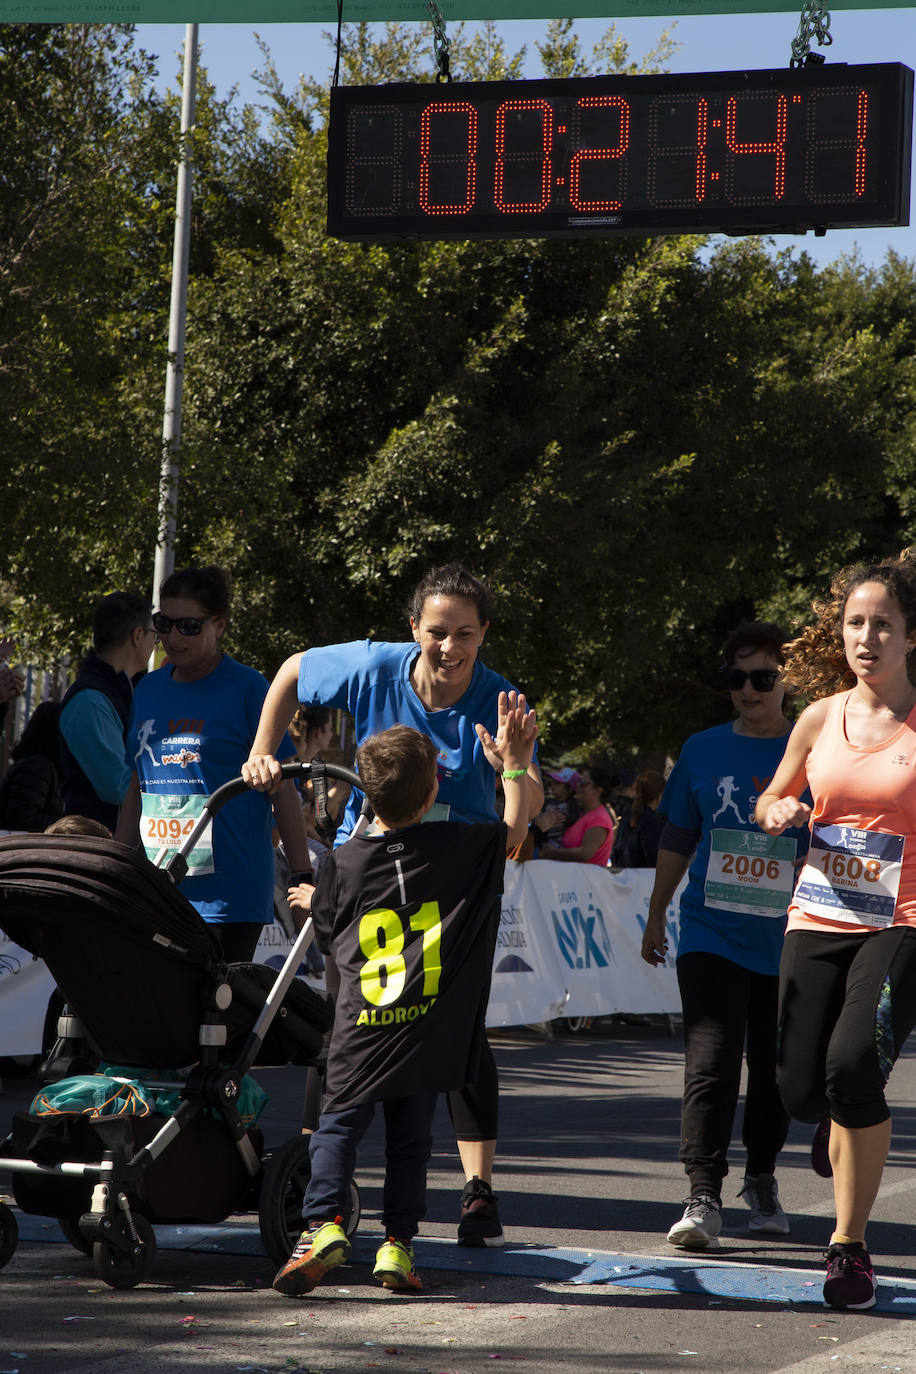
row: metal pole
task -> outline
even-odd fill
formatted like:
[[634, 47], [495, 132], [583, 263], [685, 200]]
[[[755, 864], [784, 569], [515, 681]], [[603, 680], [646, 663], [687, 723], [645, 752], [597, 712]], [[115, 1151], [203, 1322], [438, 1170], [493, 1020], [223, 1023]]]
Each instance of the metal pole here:
[[182, 96], [180, 157], [178, 169], [165, 398], [162, 434], [162, 454], [159, 494], [159, 519], [152, 592], [153, 605], [157, 605], [160, 583], [173, 571], [176, 525], [185, 347], [192, 190], [190, 135], [195, 119], [198, 42], [198, 23], [188, 23], [186, 27]]

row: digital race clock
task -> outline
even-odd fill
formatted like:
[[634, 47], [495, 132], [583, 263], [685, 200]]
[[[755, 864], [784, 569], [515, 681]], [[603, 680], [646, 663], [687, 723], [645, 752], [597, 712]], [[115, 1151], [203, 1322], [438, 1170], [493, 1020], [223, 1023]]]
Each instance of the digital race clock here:
[[741, 233], [909, 224], [913, 71], [899, 63], [856, 66], [812, 65], [798, 69], [675, 75], [332, 88], [328, 157], [328, 233], [346, 239], [530, 237], [707, 231]]

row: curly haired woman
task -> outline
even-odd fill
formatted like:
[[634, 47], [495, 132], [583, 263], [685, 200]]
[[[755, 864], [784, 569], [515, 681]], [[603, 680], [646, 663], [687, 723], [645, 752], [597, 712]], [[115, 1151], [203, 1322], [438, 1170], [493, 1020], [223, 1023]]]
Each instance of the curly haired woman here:
[[[780, 972], [779, 1085], [786, 1107], [797, 1119], [814, 1122], [830, 1115], [829, 1157], [834, 1179], [836, 1223], [826, 1255], [825, 1303], [839, 1309], [865, 1309], [875, 1305], [875, 1278], [865, 1242], [866, 1224], [879, 1189], [892, 1131], [884, 1086], [916, 1019], [916, 686], [909, 673], [916, 640], [916, 561], [907, 549], [897, 558], [843, 569], [832, 581], [829, 597], [814, 602], [816, 620], [787, 649], [786, 681], [815, 700], [799, 719], [771, 785], [757, 801], [757, 821], [770, 836], [808, 821], [812, 843], [791, 902]], [[798, 799], [806, 784], [814, 800], [811, 808]]]

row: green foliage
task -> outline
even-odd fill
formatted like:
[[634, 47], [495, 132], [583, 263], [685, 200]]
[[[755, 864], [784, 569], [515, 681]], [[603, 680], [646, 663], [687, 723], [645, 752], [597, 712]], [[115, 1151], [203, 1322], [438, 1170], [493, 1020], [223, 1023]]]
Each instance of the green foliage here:
[[[489, 579], [498, 598], [487, 658], [525, 687], [540, 708], [549, 752], [676, 750], [685, 735], [728, 715], [715, 675], [721, 643], [741, 615], [773, 616], [794, 629], [839, 563], [916, 542], [916, 273], [892, 254], [879, 270], [845, 257], [824, 271], [751, 238], [714, 249], [695, 238], [352, 245], [324, 234], [327, 87], [311, 78], [284, 92], [265, 48], [261, 82], [270, 118], [217, 99], [203, 74], [194, 144], [196, 190], [179, 500], [178, 562], [219, 559], [236, 580], [233, 651], [270, 673], [295, 648], [370, 634], [401, 637], [409, 589], [431, 563], [459, 558]], [[9, 443], [0, 616], [48, 658], [80, 639], [92, 598], [115, 585], [148, 586], [154, 537], [177, 136], [177, 96], [156, 97], [127, 31], [34, 26], [0, 53], [0, 113], [17, 134], [9, 178], [0, 185], [0, 375]], [[345, 81], [432, 80], [429, 34], [390, 25], [379, 40], [356, 24], [345, 28], [340, 70]], [[538, 52], [546, 75], [656, 69], [670, 54], [669, 35], [638, 63], [613, 27], [586, 57], [568, 20], [553, 21]], [[452, 67], [464, 78], [515, 75], [522, 63], [487, 25], [473, 38], [453, 32]]]

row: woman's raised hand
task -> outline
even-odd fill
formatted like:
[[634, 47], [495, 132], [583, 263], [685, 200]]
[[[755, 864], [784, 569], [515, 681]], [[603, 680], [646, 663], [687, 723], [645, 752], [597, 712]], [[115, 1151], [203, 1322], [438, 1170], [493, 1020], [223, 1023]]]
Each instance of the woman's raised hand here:
[[497, 773], [501, 773], [505, 769], [527, 768], [533, 756], [534, 745], [538, 732], [536, 712], [528, 709], [525, 694], [504, 691], [499, 693], [497, 705], [497, 732], [494, 738], [482, 724], [475, 724], [475, 730], [480, 740], [487, 760]]

